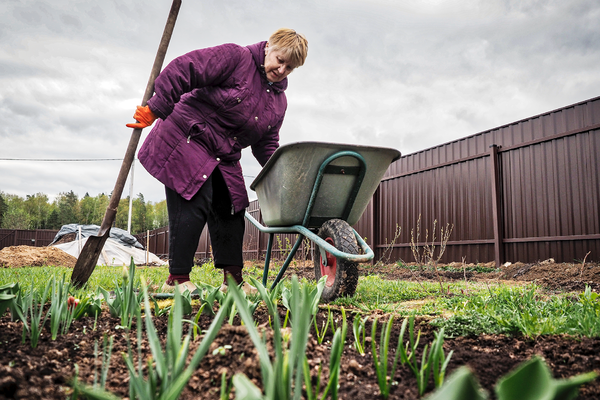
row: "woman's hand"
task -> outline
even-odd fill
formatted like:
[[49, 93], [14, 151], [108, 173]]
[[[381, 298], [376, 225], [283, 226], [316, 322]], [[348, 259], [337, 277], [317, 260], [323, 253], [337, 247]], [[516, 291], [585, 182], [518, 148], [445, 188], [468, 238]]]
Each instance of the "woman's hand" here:
[[132, 123], [126, 124], [127, 127], [132, 128], [137, 128], [142, 129], [149, 126], [153, 124], [153, 123], [157, 118], [153, 112], [152, 112], [148, 106], [142, 107], [138, 105], [136, 111], [133, 117], [138, 123]]

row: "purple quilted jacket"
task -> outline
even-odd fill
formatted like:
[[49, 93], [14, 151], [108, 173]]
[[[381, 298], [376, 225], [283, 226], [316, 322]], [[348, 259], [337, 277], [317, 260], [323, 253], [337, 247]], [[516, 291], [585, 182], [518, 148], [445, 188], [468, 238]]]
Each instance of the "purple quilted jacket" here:
[[288, 105], [284, 91], [287, 87], [287, 78], [278, 83], [269, 84], [264, 73], [265, 41], [247, 47], [229, 44], [193, 51], [175, 59], [160, 73], [155, 82], [155, 94], [148, 102], [148, 106], [159, 118], [140, 149], [138, 158], [150, 174], [188, 200], [194, 196], [215, 168], [219, 168], [228, 186], [233, 206], [232, 213], [244, 210], [249, 204], [240, 163], [241, 149], [252, 145], [252, 152], [260, 164], [264, 165], [279, 145], [279, 131]]

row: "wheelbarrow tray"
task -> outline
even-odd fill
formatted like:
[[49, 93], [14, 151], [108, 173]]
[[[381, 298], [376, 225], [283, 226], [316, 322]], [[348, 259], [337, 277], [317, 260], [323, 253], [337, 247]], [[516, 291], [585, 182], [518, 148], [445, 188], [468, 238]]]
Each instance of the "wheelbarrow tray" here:
[[[321, 165], [329, 157], [341, 151], [352, 151], [361, 155], [364, 159], [366, 167], [365, 177], [357, 193], [346, 221], [353, 226], [360, 218], [372, 197], [390, 163], [398, 159], [402, 155], [398, 150], [389, 148], [322, 142], [298, 142], [285, 145], [277, 149], [249, 187], [256, 192], [261, 209], [261, 214], [265, 225], [273, 227], [298, 225], [303, 223], [310, 198]], [[347, 201], [353, 188], [356, 177], [350, 174], [346, 175], [342, 174], [328, 174], [324, 176], [311, 213], [312, 221], [306, 228], [316, 228], [320, 226], [319, 222], [335, 218], [341, 218], [347, 205]], [[332, 166], [349, 169], [359, 167], [359, 160], [350, 156], [343, 156], [331, 162]]]

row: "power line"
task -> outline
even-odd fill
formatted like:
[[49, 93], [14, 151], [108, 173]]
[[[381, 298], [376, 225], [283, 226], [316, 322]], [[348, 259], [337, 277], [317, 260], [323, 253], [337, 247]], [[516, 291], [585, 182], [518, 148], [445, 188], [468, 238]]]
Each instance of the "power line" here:
[[[122, 158], [107, 158], [85, 159], [44, 159], [38, 158], [40, 159], [32, 158], [0, 158], [0, 161], [24, 161], [47, 162], [83, 162], [106, 161], [122, 161]], [[243, 175], [244, 177], [253, 179], [257, 176], [246, 175]], [[136, 158], [135, 161], [139, 161]]]

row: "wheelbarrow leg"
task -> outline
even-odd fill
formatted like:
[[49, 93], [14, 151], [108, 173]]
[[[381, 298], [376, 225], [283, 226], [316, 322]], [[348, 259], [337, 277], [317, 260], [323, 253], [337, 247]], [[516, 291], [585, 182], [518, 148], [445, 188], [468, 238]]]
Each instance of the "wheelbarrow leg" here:
[[267, 246], [267, 250], [265, 258], [265, 263], [264, 267], [262, 284], [266, 287], [269, 269], [269, 267], [271, 256], [272, 247], [274, 235], [275, 234], [270, 232]]
[[302, 241], [304, 235], [298, 234], [298, 237], [296, 242], [286, 259], [270, 289], [271, 290], [277, 285], [286, 271]]

